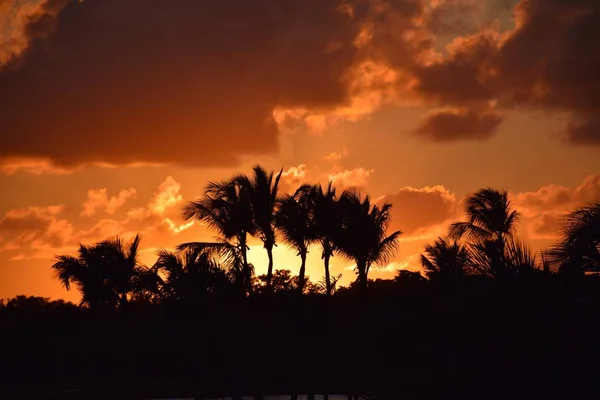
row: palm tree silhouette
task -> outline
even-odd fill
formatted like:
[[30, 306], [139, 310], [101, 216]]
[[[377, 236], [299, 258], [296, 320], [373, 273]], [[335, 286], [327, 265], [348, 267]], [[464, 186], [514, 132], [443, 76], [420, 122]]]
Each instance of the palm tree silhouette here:
[[525, 277], [537, 272], [541, 272], [534, 252], [521, 240], [515, 236], [509, 236], [503, 240], [502, 249], [495, 242], [489, 241], [479, 244], [471, 244], [469, 253], [473, 266], [479, 273], [502, 279], [509, 279], [513, 277]]
[[455, 284], [465, 275], [469, 273], [473, 267], [469, 251], [466, 247], [461, 245], [455, 241], [451, 243], [442, 238], [438, 238], [434, 243], [425, 245], [424, 254], [421, 255], [421, 264], [426, 272], [426, 276], [432, 280], [437, 280], [446, 284]]
[[196, 262], [209, 262], [220, 269], [224, 270], [228, 279], [236, 289], [237, 293], [242, 297], [253, 292], [252, 285], [254, 274], [254, 266], [248, 263], [244, 264], [244, 260], [240, 246], [234, 245], [223, 239], [218, 238], [218, 242], [193, 242], [183, 243], [177, 246], [176, 251], [177, 256], [187, 261], [190, 258], [198, 257]]
[[126, 306], [131, 295], [144, 289], [143, 285], [149, 283], [147, 277], [151, 274], [150, 270], [139, 263], [138, 256], [139, 252], [140, 236], [136, 235], [130, 243], [126, 243], [119, 237], [108, 239], [91, 246], [80, 245], [77, 257], [65, 255], [56, 256], [56, 261], [52, 266], [58, 278], [68, 291], [73, 283], [83, 295], [80, 305], [87, 305], [91, 308], [96, 309], [103, 307], [113, 308]]
[[227, 291], [231, 285], [230, 277], [227, 273], [211, 256], [210, 252], [206, 251], [199, 246], [194, 247], [190, 246], [180, 252], [173, 252], [165, 250], [159, 250], [158, 259], [154, 267], [159, 274], [165, 276], [163, 283], [163, 293], [166, 298], [175, 299], [190, 304], [201, 302], [210, 296], [218, 296]]
[[273, 272], [273, 248], [276, 244], [275, 225], [275, 220], [279, 203], [278, 192], [279, 183], [283, 170], [282, 170], [275, 176], [273, 171], [269, 173], [259, 165], [253, 167], [253, 176], [240, 175], [234, 178], [240, 185], [247, 188], [248, 196], [252, 210], [253, 220], [255, 227], [254, 231], [262, 240], [268, 256], [267, 283], [266, 281], [267, 291], [270, 291]]
[[495, 276], [505, 274], [505, 244], [508, 239], [515, 237], [517, 224], [520, 219], [520, 214], [513, 208], [506, 191], [500, 191], [489, 188], [478, 191], [466, 199], [465, 210], [468, 220], [464, 222], [458, 222], [451, 224], [449, 231], [450, 238], [457, 240], [465, 238], [471, 246], [474, 256], [478, 258], [485, 257], [490, 259], [484, 264], [491, 268], [490, 273]]
[[390, 212], [392, 205], [385, 202], [381, 207], [377, 205], [372, 205], [368, 194], [363, 200], [357, 191], [351, 189], [345, 191], [340, 198], [339, 202], [342, 218], [342, 229], [340, 239], [339, 251], [346, 257], [355, 261], [358, 275], [358, 281], [362, 292], [366, 291], [367, 286], [369, 269], [374, 264], [388, 263], [395, 255], [399, 245], [399, 238], [402, 232], [396, 231], [386, 237], [387, 231], [391, 219]]
[[[209, 227], [220, 233], [219, 243], [212, 247], [218, 250], [240, 258], [244, 276], [251, 276], [251, 268], [247, 259], [247, 241], [248, 235], [252, 235], [257, 231], [254, 223], [250, 187], [240, 179], [235, 178], [227, 181], [217, 182], [211, 182], [207, 185], [204, 196], [197, 200], [188, 203], [183, 207], [182, 216], [184, 220], [195, 220], [203, 222]], [[198, 245], [198, 243], [183, 244], [183, 248]], [[251, 281], [246, 281], [246, 287], [251, 290]], [[233, 244], [228, 241], [233, 240]]]
[[286, 195], [281, 200], [281, 204], [276, 217], [276, 225], [278, 229], [282, 234], [282, 240], [290, 247], [296, 250], [301, 259], [301, 264], [298, 279], [298, 289], [301, 294], [304, 290], [306, 261], [309, 246], [316, 238], [316, 231], [312, 215], [312, 199], [310, 196], [310, 191], [305, 187], [301, 187], [296, 191], [294, 195]]
[[513, 236], [516, 230], [516, 224], [520, 218], [520, 214], [513, 208], [506, 191], [500, 191], [489, 188], [480, 190], [466, 199], [465, 210], [468, 220], [467, 222], [458, 222], [451, 224], [449, 231], [449, 236], [453, 239], [457, 240], [464, 237], [471, 242], [476, 243], [482, 243], [486, 241], [491, 241], [499, 243], [503, 243], [505, 238], [509, 236]]
[[596, 273], [600, 272], [600, 200], [588, 205], [578, 208], [566, 215], [559, 227], [560, 240], [544, 253], [549, 263], [559, 267], [559, 271], [564, 274], [569, 274], [574, 277], [583, 275], [591, 272]]
[[316, 239], [320, 244], [322, 249], [322, 258], [324, 262], [326, 289], [326, 294], [331, 295], [330, 259], [334, 254], [337, 248], [337, 241], [339, 237], [339, 232], [341, 227], [340, 212], [337, 201], [336, 192], [332, 182], [330, 182], [325, 190], [320, 184], [312, 186], [304, 186], [299, 189], [307, 193], [311, 198], [313, 210], [313, 216]]

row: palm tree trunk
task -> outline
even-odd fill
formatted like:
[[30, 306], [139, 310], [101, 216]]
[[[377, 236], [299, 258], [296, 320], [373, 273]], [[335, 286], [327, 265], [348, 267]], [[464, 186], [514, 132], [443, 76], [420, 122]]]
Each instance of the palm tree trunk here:
[[269, 243], [270, 244], [265, 244], [266, 252], [267, 250], [268, 260], [268, 265], [267, 278], [266, 285], [267, 293], [271, 294], [272, 290], [272, 286], [273, 268], [273, 255], [272, 248], [273, 250], [273, 245]]
[[244, 276], [245, 281], [242, 286], [250, 293], [252, 292], [252, 286], [251, 277], [249, 273], [249, 266], [247, 258], [247, 248], [246, 243], [247, 235], [244, 231], [239, 237], [239, 242], [240, 248], [242, 255], [243, 268]]
[[323, 255], [324, 261], [325, 272], [326, 288], [326, 292], [327, 296], [331, 296], [331, 281], [329, 268], [329, 264], [330, 258], [332, 253], [330, 244], [326, 243], [323, 247], [324, 247]]
[[120, 308], [124, 308], [128, 305], [127, 293], [125, 292], [121, 294], [120, 299]]
[[302, 294], [304, 289], [305, 281], [306, 258], [306, 251], [301, 251], [300, 255], [301, 259], [301, 265], [298, 278], [298, 287], [300, 294]]
[[367, 266], [362, 263], [357, 263], [357, 267], [359, 272], [359, 284], [360, 290], [362, 294], [366, 293], [367, 287], [367, 281], [368, 283], [367, 276], [366, 267]]

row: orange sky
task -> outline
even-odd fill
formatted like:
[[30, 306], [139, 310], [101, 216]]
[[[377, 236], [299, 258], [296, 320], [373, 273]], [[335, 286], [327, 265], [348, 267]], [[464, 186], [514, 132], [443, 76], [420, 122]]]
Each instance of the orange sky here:
[[[65, 0], [14, 0], [0, 3], [0, 180], [5, 195], [0, 200], [0, 298], [23, 294], [77, 299], [77, 293], [65, 292], [51, 275], [53, 254], [71, 253], [78, 242], [92, 243], [108, 236], [142, 234], [144, 262], [153, 263], [156, 247], [170, 247], [184, 241], [209, 239], [214, 235], [198, 225], [187, 226], [178, 218], [182, 204], [201, 194], [206, 182], [249, 171], [253, 163], [285, 171], [283, 186], [287, 191], [299, 183], [333, 180], [338, 187], [359, 186], [363, 192], [394, 203], [393, 228], [405, 232], [396, 262], [370, 274], [374, 277], [392, 277], [396, 268], [418, 268], [418, 255], [425, 243], [444, 233], [449, 222], [459, 218], [461, 198], [484, 186], [507, 189], [524, 217], [521, 233], [536, 250], [548, 244], [561, 213], [600, 197], [600, 85], [595, 75], [600, 66], [596, 44], [600, 38], [600, 5], [594, 0], [567, 2], [556, 0], [352, 0], [223, 0], [215, 3], [178, 0], [152, 3], [136, 0], [70, 2]], [[296, 255], [281, 245], [275, 251], [275, 268], [299, 269]], [[334, 257], [332, 269], [346, 283], [355, 278], [349, 261]], [[248, 254], [259, 274], [266, 270], [266, 255], [258, 241]], [[317, 281], [323, 274], [318, 248], [309, 253], [308, 274]]]

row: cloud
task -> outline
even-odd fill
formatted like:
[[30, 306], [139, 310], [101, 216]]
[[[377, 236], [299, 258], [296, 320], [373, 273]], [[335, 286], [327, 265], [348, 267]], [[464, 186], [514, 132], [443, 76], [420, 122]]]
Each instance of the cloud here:
[[512, 195], [514, 206], [522, 213], [524, 218], [523, 225], [532, 239], [553, 239], [557, 236], [559, 224], [565, 214], [577, 208], [600, 200], [600, 175], [591, 175], [586, 177], [580, 185], [573, 187], [560, 186], [552, 184], [542, 187], [536, 191], [525, 192]]
[[382, 62], [376, 62], [372, 60], [367, 60], [350, 68], [344, 79], [348, 86], [349, 99], [343, 104], [331, 109], [317, 109], [305, 107], [277, 107], [274, 111], [273, 115], [279, 126], [288, 131], [305, 130], [311, 134], [320, 135], [343, 121], [355, 122], [366, 117], [382, 106], [399, 102], [398, 93], [401, 82], [399, 72]]
[[383, 196], [376, 201], [380, 205], [386, 202], [392, 204], [390, 232], [399, 230], [403, 232], [402, 240], [425, 240], [442, 234], [447, 228], [447, 223], [458, 216], [458, 204], [455, 194], [451, 192], [442, 185], [436, 185], [431, 187], [416, 188], [410, 187], [404, 187], [393, 193]]
[[358, 167], [353, 169], [346, 169], [330, 174], [328, 178], [336, 187], [341, 190], [352, 187], [357, 188], [364, 188], [367, 184], [370, 177], [375, 171], [372, 169], [366, 169], [362, 167]]
[[13, 61], [23, 54], [32, 40], [45, 38], [48, 35], [53, 33], [55, 26], [54, 22], [57, 14], [64, 5], [67, 0], [34, 0], [27, 1], [17, 0], [7, 0], [0, 2], [0, 47], [0, 67]]
[[[429, 103], [445, 107], [481, 108], [494, 101], [500, 110], [526, 109], [559, 112], [566, 112], [571, 120], [562, 138], [573, 145], [600, 145], [600, 134], [597, 116], [600, 110], [600, 85], [595, 72], [600, 69], [600, 59], [597, 55], [596, 46], [600, 38], [600, 3], [594, 0], [567, 1], [559, 0], [521, 0], [513, 7], [514, 30], [502, 30], [493, 24], [481, 29], [477, 32], [456, 37], [447, 45], [443, 52], [436, 53], [424, 62], [413, 64], [411, 69], [417, 82], [413, 87], [415, 93]], [[491, 136], [492, 129], [479, 129], [480, 135], [464, 135], [459, 129], [452, 135], [458, 139], [477, 139]], [[488, 115], [488, 119], [477, 124], [480, 128], [494, 126], [497, 120], [493, 115]]]
[[121, 190], [117, 196], [108, 197], [106, 189], [90, 190], [82, 213], [78, 214], [61, 205], [42, 207], [35, 206], [9, 210], [0, 221], [0, 252], [12, 252], [17, 259], [28, 259], [35, 258], [50, 259], [56, 254], [68, 254], [73, 252], [79, 243], [91, 244], [116, 235], [128, 239], [139, 233], [143, 236], [143, 248], [167, 247], [175, 244], [182, 239], [180, 235], [189, 233], [190, 237], [184, 240], [194, 240], [200, 237], [209, 238], [206, 229], [200, 224], [182, 221], [180, 215], [183, 198], [180, 192], [181, 186], [173, 177], [167, 177], [159, 186], [144, 206], [131, 208], [121, 217], [93, 219], [99, 210], [114, 216], [116, 210], [124, 205], [126, 201], [135, 195], [136, 190], [132, 188]]
[[[594, 0], [489, 0], [485, 2], [469, 0], [271, 0], [203, 2], [192, 0], [172, 0], [148, 4], [143, 0], [69, 2], [65, 0], [29, 1], [3, 1], [0, 27], [0, 118], [3, 122], [3, 134], [0, 138], [0, 167], [15, 172], [15, 158], [27, 161], [19, 168], [36, 173], [70, 171], [84, 164], [124, 165], [133, 163], [174, 164], [197, 166], [232, 166], [254, 156], [270, 155], [278, 151], [280, 130], [301, 128], [320, 134], [341, 121], [355, 121], [388, 104], [417, 104], [438, 109], [427, 116], [415, 132], [434, 141], [481, 140], [493, 137], [505, 112], [518, 108], [566, 112], [572, 118], [562, 138], [577, 145], [600, 145], [598, 114], [600, 110], [600, 84], [595, 76], [600, 64], [595, 47], [600, 38], [600, 3]], [[514, 6], [513, 24], [507, 23], [506, 11]]]
[[349, 153], [348, 149], [344, 146], [341, 151], [337, 152], [332, 152], [326, 155], [323, 159], [330, 162], [336, 163], [347, 157]]
[[439, 142], [445, 142], [465, 140], [484, 140], [489, 138], [495, 134], [503, 118], [492, 110], [462, 109], [451, 109], [447, 110], [435, 111], [428, 115], [422, 123], [414, 132], [417, 135], [432, 141]]
[[181, 202], [184, 199], [180, 193], [181, 186], [173, 177], [169, 176], [162, 182], [157, 190], [154, 194], [149, 204], [149, 210], [155, 214], [159, 215], [163, 215], [166, 209], [174, 206]]
[[284, 193], [292, 193], [301, 185], [307, 182], [307, 167], [304, 163], [297, 166], [293, 166], [282, 172], [282, 175], [280, 183], [280, 190]]
[[566, 211], [589, 203], [600, 199], [600, 175], [594, 174], [586, 177], [581, 184], [575, 187], [571, 187], [561, 186], [553, 184], [542, 187], [536, 191], [525, 192], [516, 194], [513, 200], [516, 206], [524, 208], [524, 214], [555, 210]]
[[421, 253], [412, 254], [401, 259], [397, 261], [392, 262], [386, 265], [378, 266], [372, 266], [370, 271], [371, 275], [374, 273], [396, 273], [400, 270], [404, 270], [420, 272], [422, 269], [420, 263], [420, 259]]
[[[354, 41], [373, 11], [372, 2], [357, 1], [352, 13], [340, 9], [341, 0], [273, 0], [200, 2], [195, 0], [174, 0], [149, 3], [143, 0], [69, 2], [52, 0], [46, 3], [52, 10], [20, 27], [10, 26], [10, 31], [19, 31], [24, 38], [19, 48], [11, 57], [18, 57], [18, 65], [0, 70], [0, 117], [3, 133], [0, 139], [0, 164], [15, 156], [31, 159], [51, 160], [53, 167], [67, 168], [98, 162], [120, 165], [141, 162], [204, 166], [231, 166], [248, 157], [276, 153], [279, 145], [279, 130], [272, 112], [278, 107], [285, 109], [334, 110], [348, 106], [369, 109], [372, 99], [354, 106], [351, 100], [362, 96], [364, 85], [355, 87], [353, 77], [368, 60]], [[376, 72], [371, 87], [381, 74]]]
[[[79, 240], [85, 243], [93, 243], [104, 239], [108, 237], [119, 236], [126, 238], [130, 238], [137, 234], [141, 235], [143, 249], [169, 248], [181, 242], [196, 240], [200, 237], [206, 239], [210, 237], [205, 228], [198, 223], [182, 221], [180, 217], [181, 207], [184, 200], [180, 192], [182, 185], [169, 175], [159, 186], [144, 206], [131, 208], [126, 212], [124, 217], [119, 219], [111, 218], [104, 218], [97, 221], [91, 226], [80, 230], [77, 234]], [[180, 235], [189, 235], [184, 238]]]
[[55, 165], [51, 159], [43, 159], [11, 157], [5, 157], [0, 166], [0, 170], [7, 175], [12, 175], [20, 170], [33, 175], [43, 175], [47, 174], [58, 175], [63, 175], [70, 174], [77, 171], [79, 167], [63, 167]]
[[65, 211], [65, 206], [56, 205], [54, 206], [40, 207], [34, 206], [9, 210], [0, 221], [0, 252], [5, 251], [13, 251], [18, 250], [30, 257], [42, 250], [52, 248], [59, 248], [67, 246], [72, 242], [74, 235], [75, 229], [71, 222], [61, 216]]
[[116, 210], [122, 206], [129, 199], [135, 197], [136, 193], [136, 188], [122, 189], [117, 196], [108, 197], [107, 190], [106, 188], [103, 189], [92, 189], [88, 191], [86, 202], [83, 205], [83, 210], [81, 215], [90, 217], [95, 215], [97, 209], [103, 209], [108, 214], [114, 214]]

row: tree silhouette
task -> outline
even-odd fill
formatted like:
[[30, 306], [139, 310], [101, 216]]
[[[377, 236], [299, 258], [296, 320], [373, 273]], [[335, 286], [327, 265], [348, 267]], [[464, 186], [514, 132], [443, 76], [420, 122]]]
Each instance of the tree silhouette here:
[[514, 238], [516, 231], [516, 225], [520, 218], [520, 214], [513, 208], [506, 191], [500, 191], [489, 188], [478, 191], [466, 199], [465, 210], [467, 217], [467, 222], [457, 222], [450, 225], [449, 232], [450, 238], [457, 240], [465, 238], [473, 250], [473, 256], [481, 260], [482, 256], [490, 259], [483, 266], [489, 269], [490, 274], [497, 277], [513, 273], [506, 270], [505, 245], [507, 239]]
[[310, 244], [317, 238], [314, 220], [311, 215], [313, 210], [313, 204], [310, 192], [306, 187], [302, 187], [293, 195], [287, 195], [282, 198], [280, 207], [277, 214], [276, 223], [278, 229], [282, 234], [282, 240], [290, 247], [296, 250], [301, 259], [301, 263], [298, 281], [298, 290], [302, 293], [304, 289], [304, 285], [306, 272], [306, 258]]
[[564, 275], [574, 278], [583, 276], [587, 273], [596, 273], [600, 272], [600, 200], [576, 209], [565, 216], [559, 227], [559, 233], [560, 237], [559, 241], [550, 248], [545, 254], [549, 263], [554, 266], [558, 266], [560, 272]]
[[190, 242], [181, 244], [177, 246], [177, 255], [188, 262], [197, 257], [196, 262], [209, 262], [219, 269], [226, 271], [226, 275], [229, 281], [234, 285], [236, 293], [242, 296], [252, 293], [253, 289], [252, 285], [254, 273], [254, 268], [252, 264], [244, 264], [243, 256], [240, 247], [232, 244], [223, 239], [218, 242]]
[[[233, 253], [240, 255], [245, 277], [251, 276], [250, 267], [247, 258], [247, 236], [256, 233], [256, 227], [254, 223], [250, 188], [248, 184], [244, 184], [241, 179], [235, 178], [228, 181], [218, 182], [212, 182], [207, 185], [204, 196], [198, 200], [187, 203], [183, 208], [182, 217], [186, 220], [195, 220], [203, 222], [209, 227], [220, 233], [223, 244], [220, 249], [229, 249], [229, 244], [237, 249]], [[251, 281], [246, 281], [247, 288], [251, 291]], [[233, 239], [233, 244], [228, 242]]]
[[246, 189], [252, 210], [252, 216], [255, 227], [253, 230], [254, 234], [258, 234], [263, 243], [268, 256], [267, 283], [267, 291], [270, 290], [273, 273], [273, 248], [276, 244], [275, 225], [275, 220], [279, 203], [278, 192], [279, 182], [282, 174], [282, 170], [276, 175], [272, 172], [268, 172], [258, 165], [253, 167], [253, 175], [249, 177], [245, 175], [239, 175], [233, 179]]
[[473, 268], [471, 257], [468, 249], [455, 241], [451, 244], [442, 238], [438, 238], [434, 243], [425, 245], [424, 254], [421, 255], [421, 263], [429, 279], [439, 281], [445, 284], [451, 285], [455, 284], [465, 275], [471, 272]]
[[330, 182], [325, 190], [320, 184], [309, 186], [304, 186], [298, 189], [308, 193], [312, 201], [314, 225], [316, 238], [316, 241], [320, 243], [322, 250], [322, 258], [324, 262], [326, 289], [326, 295], [331, 295], [330, 260], [337, 248], [337, 241], [340, 235], [341, 224], [340, 211], [337, 201], [336, 192], [332, 182]]
[[[298, 277], [292, 275], [291, 271], [286, 269], [278, 269], [273, 273], [271, 291], [276, 294], [288, 294], [298, 290]], [[267, 274], [261, 275], [255, 278], [255, 292], [258, 293], [263, 292], [267, 290]]]
[[339, 243], [339, 251], [346, 257], [355, 261], [361, 290], [365, 291], [367, 286], [369, 269], [374, 264], [388, 263], [395, 255], [398, 248], [401, 231], [396, 231], [387, 236], [387, 229], [391, 221], [390, 212], [392, 205], [385, 202], [381, 207], [377, 205], [372, 205], [368, 194], [363, 200], [356, 190], [347, 190], [341, 196], [339, 202], [342, 218], [342, 229]]
[[140, 238], [138, 234], [130, 243], [126, 243], [119, 237], [108, 239], [91, 246], [80, 245], [77, 257], [65, 255], [56, 256], [56, 261], [52, 267], [56, 272], [58, 278], [68, 291], [74, 283], [82, 295], [81, 305], [87, 305], [94, 309], [102, 307], [112, 308], [123, 307], [128, 303], [130, 296], [144, 289], [152, 272], [138, 262], [138, 255]]
[[520, 215], [517, 211], [512, 209], [512, 205], [509, 199], [507, 191], [500, 191], [489, 188], [478, 190], [475, 194], [466, 199], [465, 210], [468, 221], [464, 222], [458, 222], [451, 224], [449, 231], [449, 236], [456, 240], [464, 238], [473, 243], [482, 243], [486, 241], [492, 241], [502, 244], [506, 237], [514, 235], [516, 228], [516, 223], [520, 220]]
[[204, 251], [198, 247], [191, 247], [177, 253], [164, 250], [160, 250], [158, 259], [155, 265], [157, 272], [164, 275], [163, 286], [164, 296], [170, 299], [178, 300], [188, 304], [197, 304], [203, 302], [209, 297], [223, 296], [232, 286], [230, 278], [227, 273], [211, 256], [210, 252]]
[[481, 244], [473, 244], [470, 248], [470, 256], [473, 261], [473, 265], [481, 274], [488, 275], [497, 278], [506, 279], [529, 276], [533, 273], [541, 271], [538, 267], [536, 256], [528, 246], [516, 236], [510, 236], [502, 240], [504, 241], [502, 247], [498, 246], [496, 242], [488, 241]]

